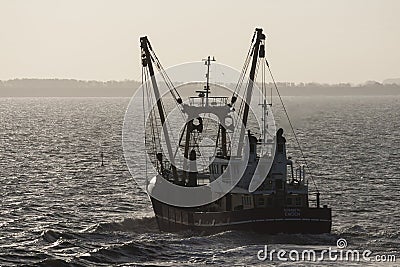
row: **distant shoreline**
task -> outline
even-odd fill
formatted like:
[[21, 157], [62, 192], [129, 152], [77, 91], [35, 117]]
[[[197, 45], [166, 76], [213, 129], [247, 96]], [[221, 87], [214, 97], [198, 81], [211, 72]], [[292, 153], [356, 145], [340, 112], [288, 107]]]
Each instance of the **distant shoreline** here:
[[[13, 79], [15, 80], [0, 81], [0, 97], [131, 97], [140, 85], [140, 82], [131, 80], [119, 81], [109, 81], [105, 82], [99, 81], [85, 81], [70, 79]], [[280, 82], [277, 84], [281, 95], [288, 96], [321, 95], [319, 96], [374, 95], [400, 95], [400, 85], [395, 83], [380, 83], [372, 81], [359, 85], [352, 85], [348, 83], [332, 84], [302, 83]], [[270, 82], [266, 88], [272, 88], [273, 86]], [[277, 93], [273, 92], [274, 96]]]

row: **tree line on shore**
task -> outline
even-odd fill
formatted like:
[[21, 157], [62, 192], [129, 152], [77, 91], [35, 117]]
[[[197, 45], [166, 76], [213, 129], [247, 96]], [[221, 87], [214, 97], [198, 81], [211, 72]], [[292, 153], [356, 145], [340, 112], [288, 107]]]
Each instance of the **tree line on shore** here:
[[[141, 83], [133, 80], [113, 81], [90, 81], [70, 79], [16, 79], [0, 81], [0, 96], [5, 97], [22, 96], [33, 97], [38, 96], [61, 97], [75, 96], [78, 97], [82, 96], [127, 97], [132, 96]], [[369, 81], [362, 84], [341, 83], [333, 84], [311, 82], [307, 83], [302, 82], [298, 83], [290, 82], [278, 82], [277, 85], [283, 95], [371, 95], [395, 95], [400, 94], [400, 83], [391, 82], [383, 82]], [[273, 83], [266, 83], [267, 88], [275, 90]]]

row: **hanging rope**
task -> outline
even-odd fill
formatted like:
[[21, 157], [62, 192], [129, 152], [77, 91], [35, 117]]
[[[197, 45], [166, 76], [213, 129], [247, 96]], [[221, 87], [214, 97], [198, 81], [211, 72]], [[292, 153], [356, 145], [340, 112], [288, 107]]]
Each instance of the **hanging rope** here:
[[268, 68], [270, 75], [275, 87], [276, 91], [281, 103], [287, 118], [292, 131], [294, 135], [296, 141], [301, 153], [303, 159], [307, 168], [308, 172], [315, 187], [317, 191], [318, 194], [319, 192], [319, 190], [315, 182], [314, 178], [312, 174], [305, 156], [304, 155], [303, 151], [300, 145], [300, 143], [295, 132], [292, 124], [285, 106], [284, 104], [281, 96], [274, 78], [268, 62], [266, 58], [265, 61], [265, 62]]

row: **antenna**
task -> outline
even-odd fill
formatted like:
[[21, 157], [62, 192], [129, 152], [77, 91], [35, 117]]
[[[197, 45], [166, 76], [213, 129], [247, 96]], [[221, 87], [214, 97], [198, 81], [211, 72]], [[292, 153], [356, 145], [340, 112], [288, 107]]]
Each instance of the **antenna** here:
[[216, 61], [214, 55], [212, 59], [210, 58], [212, 57], [208, 56], [207, 59], [203, 59], [204, 62], [205, 60], [205, 64], [207, 67], [206, 79], [207, 79], [206, 85], [204, 89], [205, 89], [206, 102], [206, 106], [208, 106], [208, 97], [210, 89], [209, 86], [209, 77], [210, 77], [209, 73], [210, 71], [210, 67], [211, 61]]

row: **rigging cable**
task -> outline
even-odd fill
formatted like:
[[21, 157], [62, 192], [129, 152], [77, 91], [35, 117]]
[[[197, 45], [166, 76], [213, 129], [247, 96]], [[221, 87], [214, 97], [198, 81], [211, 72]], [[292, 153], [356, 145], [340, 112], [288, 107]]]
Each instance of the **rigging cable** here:
[[254, 46], [253, 45], [256, 34], [256, 32], [254, 32], [253, 35], [250, 45], [244, 64], [234, 91], [231, 101], [232, 107], [236, 101], [237, 100], [233, 101], [233, 99], [237, 97], [240, 93], [243, 82], [251, 59], [251, 55], [252, 55], [254, 50]]
[[[185, 119], [182, 108], [180, 104], [182, 104], [182, 100], [180, 95], [176, 88], [174, 86], [171, 80], [162, 66], [161, 63], [152, 48], [150, 43], [148, 43], [149, 47], [150, 55], [150, 59], [156, 66], [156, 67], [164, 81], [166, 86], [176, 102], [177, 103], [179, 104], [179, 108], [180, 114], [183, 119]], [[174, 129], [171, 125], [169, 120], [168, 119], [165, 121], [165, 125], [161, 125], [161, 128], [165, 127], [168, 129]], [[160, 103], [162, 104], [162, 108], [165, 114], [167, 114], [165, 105], [163, 101]], [[171, 139], [172, 143], [176, 144], [176, 140], [174, 135], [171, 136], [172, 140]], [[162, 150], [161, 134], [159, 137], [160, 149]], [[154, 101], [158, 101], [157, 99]], [[175, 160], [175, 156], [173, 159]]]
[[294, 135], [295, 139], [300, 150], [301, 154], [306, 166], [309, 173], [312, 181], [317, 191], [318, 194], [319, 192], [319, 190], [316, 184], [313, 176], [310, 169], [305, 156], [301, 147], [295, 131], [288, 115], [288, 113], [282, 99], [280, 94], [276, 83], [271, 70], [268, 62], [266, 58], [265, 57], [265, 62], [268, 68], [271, 78], [273, 82], [279, 98], [285, 113], [292, 131]]
[[[142, 83], [142, 96], [143, 114], [143, 126], [145, 137], [145, 151], [146, 149], [146, 117], [145, 98], [145, 88], [143, 88], [144, 86], [144, 72], [145, 70], [142, 66], [142, 77], [141, 75]], [[148, 158], [146, 154], [145, 156], [145, 170], [146, 188], [146, 190], [149, 182], [148, 179], [148, 171], [147, 173], [148, 167]]]
[[[258, 71], [260, 63], [260, 60], [257, 60], [255, 73], [254, 76], [254, 81], [252, 81], [249, 79], [247, 79], [246, 86], [246, 88], [244, 92], [243, 93], [243, 97], [240, 106], [238, 114], [240, 116], [243, 114], [244, 110], [246, 104], [250, 107], [251, 107], [251, 101], [250, 99], [250, 103], [246, 103], [246, 101], [245, 96], [246, 94], [250, 83], [253, 83], [253, 87], [258, 85], [256, 83]], [[247, 125], [246, 126], [247, 128]]]
[[179, 93], [175, 87], [167, 74], [165, 70], [162, 66], [160, 61], [153, 50], [150, 43], [149, 44], [149, 48], [151, 52], [151, 56], [158, 70], [162, 76], [165, 81], [168, 88], [175, 100], [178, 104], [182, 104], [182, 99]]
[[[171, 94], [178, 105], [177, 105], [180, 112], [180, 114], [183, 120], [186, 121], [186, 118], [183, 112], [183, 108], [182, 107], [183, 101], [178, 91], [163, 67], [155, 52], [152, 48], [152, 47], [149, 41], [149, 43], [150, 59], [155, 65], [159, 73], [164, 81], [166, 86], [168, 90]], [[165, 113], [167, 112], [166, 111], [163, 102], [163, 108]], [[170, 126], [169, 122], [167, 119], [168, 126], [172, 129]], [[174, 136], [172, 136], [174, 142], [176, 143]]]
[[[144, 86], [147, 96], [148, 105], [149, 109], [149, 118], [151, 133], [151, 145], [149, 145], [147, 136], [146, 131], [147, 133], [147, 129], [145, 127], [145, 134], [146, 146], [148, 145], [152, 147], [153, 151], [152, 155], [153, 154], [157, 154], [158, 151], [162, 152], [162, 149], [160, 141], [160, 134], [158, 130], [158, 121], [155, 115], [154, 116], [155, 110], [153, 103], [153, 96], [150, 92], [148, 81], [149, 75], [148, 71], [144, 71]], [[151, 160], [156, 164], [158, 171], [161, 171], [158, 160], [154, 158]]]

